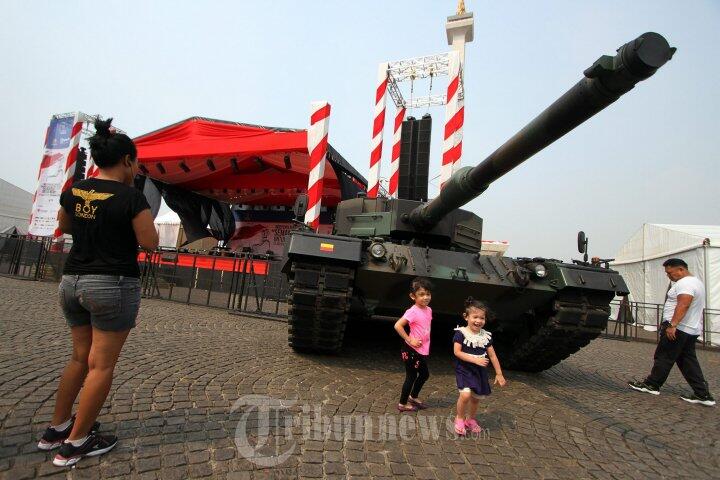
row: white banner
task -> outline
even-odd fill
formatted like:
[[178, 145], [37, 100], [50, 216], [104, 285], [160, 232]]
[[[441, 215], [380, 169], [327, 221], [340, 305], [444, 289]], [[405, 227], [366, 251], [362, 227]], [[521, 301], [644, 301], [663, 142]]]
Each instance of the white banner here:
[[69, 116], [59, 117], [54, 116], [51, 120], [46, 136], [44, 152], [40, 167], [38, 178], [38, 184], [33, 205], [31, 219], [28, 232], [32, 235], [41, 236], [53, 236], [57, 227], [57, 214], [59, 207], [59, 200], [65, 178], [65, 169], [69, 153], [76, 144], [72, 137], [73, 129], [78, 115], [74, 114]]
[[[236, 230], [234, 235], [229, 242], [230, 249], [235, 250], [240, 250], [245, 247], [250, 247], [254, 253], [265, 253], [269, 251], [279, 255], [283, 254], [284, 246], [288, 236], [291, 231], [299, 228], [297, 224], [292, 222], [262, 221], [236, 221]], [[332, 231], [332, 225], [320, 224], [318, 228], [318, 232], [324, 234], [330, 234]]]

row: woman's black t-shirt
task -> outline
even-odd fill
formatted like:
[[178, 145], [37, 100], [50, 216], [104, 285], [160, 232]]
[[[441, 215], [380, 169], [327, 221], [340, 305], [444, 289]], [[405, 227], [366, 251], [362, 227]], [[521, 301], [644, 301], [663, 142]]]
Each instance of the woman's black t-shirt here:
[[61, 194], [60, 203], [72, 220], [72, 233], [73, 243], [62, 274], [75, 275], [95, 274], [139, 277], [137, 258], [138, 243], [132, 225], [132, 219], [140, 212], [150, 207], [143, 193], [137, 189], [116, 181], [91, 178], [76, 183]]

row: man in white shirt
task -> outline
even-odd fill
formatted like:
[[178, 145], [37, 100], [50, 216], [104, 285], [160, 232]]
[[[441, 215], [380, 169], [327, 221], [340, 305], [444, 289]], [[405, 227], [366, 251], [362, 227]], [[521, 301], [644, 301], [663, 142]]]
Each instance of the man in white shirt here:
[[682, 374], [693, 390], [694, 394], [680, 396], [685, 401], [713, 407], [716, 403], [709, 391], [696, 355], [695, 346], [698, 336], [702, 334], [705, 303], [705, 288], [702, 282], [688, 272], [688, 265], [681, 259], [673, 258], [664, 262], [665, 272], [673, 283], [667, 294], [663, 312], [663, 320], [660, 333], [660, 339], [654, 355], [654, 364], [651, 372], [643, 382], [634, 381], [627, 384], [635, 390], [658, 395], [660, 387], [664, 384], [675, 362]]

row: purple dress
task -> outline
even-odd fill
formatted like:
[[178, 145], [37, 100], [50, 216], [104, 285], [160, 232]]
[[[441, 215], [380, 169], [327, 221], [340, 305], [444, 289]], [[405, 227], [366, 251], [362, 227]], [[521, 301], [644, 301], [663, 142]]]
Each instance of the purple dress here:
[[[476, 395], [489, 395], [491, 391], [488, 375], [487, 368], [470, 363], [455, 357], [456, 369], [456, 380], [458, 389], [461, 390], [468, 388]], [[492, 334], [482, 329], [478, 334], [474, 334], [466, 335], [463, 330], [458, 326], [452, 342], [461, 344], [461, 351], [468, 354], [487, 357], [487, 348], [492, 345]]]

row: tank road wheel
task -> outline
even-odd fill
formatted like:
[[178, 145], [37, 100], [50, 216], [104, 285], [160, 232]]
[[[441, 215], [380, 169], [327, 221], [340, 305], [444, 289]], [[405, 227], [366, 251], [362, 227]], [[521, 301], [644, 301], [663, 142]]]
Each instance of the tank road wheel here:
[[288, 301], [289, 306], [288, 315], [289, 332], [288, 343], [295, 351], [329, 353], [336, 353], [341, 349], [345, 331], [352, 292], [354, 273], [352, 268], [304, 262], [293, 262], [291, 266]]
[[610, 311], [606, 308], [586, 303], [574, 303], [555, 301], [553, 311], [544, 316], [538, 315], [529, 315], [525, 323], [525, 331], [519, 334], [513, 345], [504, 352], [503, 364], [507, 369], [532, 372], [539, 372], [550, 368], [587, 345], [590, 341], [599, 336], [605, 328]]

